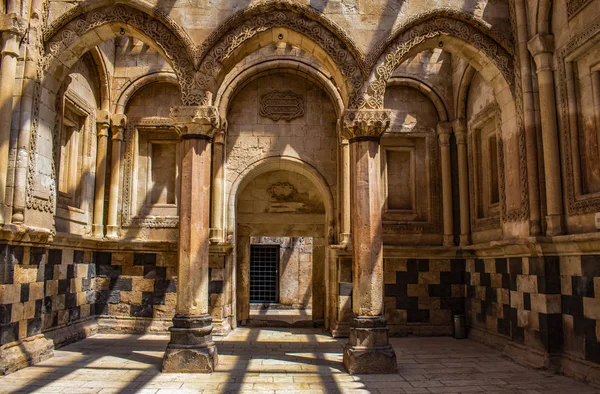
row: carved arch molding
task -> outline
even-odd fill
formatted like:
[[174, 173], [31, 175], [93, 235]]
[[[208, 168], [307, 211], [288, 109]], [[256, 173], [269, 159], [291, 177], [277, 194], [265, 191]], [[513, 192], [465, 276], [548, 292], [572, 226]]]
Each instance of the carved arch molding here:
[[444, 35], [457, 37], [485, 53], [502, 73], [509, 85], [513, 85], [512, 46], [480, 20], [459, 10], [444, 8], [417, 14], [395, 30], [389, 39], [383, 42], [367, 57], [345, 31], [311, 7], [282, 1], [257, 3], [234, 15], [218, 27], [201, 46], [195, 45], [180, 26], [170, 17], [155, 8], [151, 14], [123, 4], [102, 7], [85, 12], [83, 6], [76, 7], [54, 22], [44, 33], [46, 55], [41, 63], [44, 69], [67, 48], [74, 44], [79, 37], [102, 26], [113, 23], [128, 25], [150, 38], [163, 52], [172, 65], [180, 83], [184, 105], [210, 105], [219, 75], [225, 70], [224, 62], [249, 40], [263, 32], [277, 27], [287, 28], [308, 37], [323, 49], [336, 63], [345, 79], [350, 96], [347, 108], [382, 108], [386, 84], [395, 69], [404, 61], [411, 50], [426, 40]]

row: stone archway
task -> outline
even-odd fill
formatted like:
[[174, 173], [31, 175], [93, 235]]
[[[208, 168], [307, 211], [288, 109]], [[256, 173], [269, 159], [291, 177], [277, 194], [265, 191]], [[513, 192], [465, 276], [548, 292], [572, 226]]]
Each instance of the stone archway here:
[[[327, 218], [331, 215], [333, 207], [331, 194], [323, 177], [309, 164], [297, 159], [279, 156], [260, 160], [239, 177], [232, 190], [230, 198], [233, 202], [233, 212], [236, 240], [236, 320], [253, 324], [311, 325], [324, 322], [327, 296], [326, 290], [327, 252], [329, 226]], [[260, 305], [253, 302], [251, 291], [251, 248], [261, 245], [278, 246], [277, 250], [279, 254], [277, 300], [269, 305]]]

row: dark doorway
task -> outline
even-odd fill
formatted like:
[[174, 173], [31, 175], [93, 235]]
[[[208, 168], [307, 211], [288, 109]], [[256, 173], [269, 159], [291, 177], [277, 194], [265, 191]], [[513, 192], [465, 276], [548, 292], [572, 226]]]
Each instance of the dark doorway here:
[[279, 255], [280, 249], [279, 245], [251, 245], [250, 262], [250, 303], [278, 303], [279, 299], [279, 276], [278, 272], [279, 262]]

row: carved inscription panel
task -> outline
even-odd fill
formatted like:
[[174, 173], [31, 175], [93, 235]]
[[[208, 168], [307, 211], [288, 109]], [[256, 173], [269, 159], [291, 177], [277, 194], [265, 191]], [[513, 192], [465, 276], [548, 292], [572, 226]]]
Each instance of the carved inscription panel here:
[[275, 121], [282, 119], [289, 121], [295, 118], [303, 116], [305, 111], [304, 106], [304, 97], [289, 91], [271, 91], [261, 97], [260, 104], [260, 115], [271, 119]]

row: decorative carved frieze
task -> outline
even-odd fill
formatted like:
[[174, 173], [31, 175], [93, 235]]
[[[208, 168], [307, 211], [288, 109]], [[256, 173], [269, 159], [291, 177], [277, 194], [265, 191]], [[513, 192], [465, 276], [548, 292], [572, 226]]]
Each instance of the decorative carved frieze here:
[[573, 17], [575, 15], [581, 10], [588, 4], [592, 2], [592, 0], [568, 0], [567, 3], [567, 13], [569, 18]]
[[384, 50], [374, 52], [380, 54], [374, 65], [374, 70], [371, 75], [365, 96], [358, 99], [358, 108], [382, 108], [387, 81], [391, 78], [393, 73], [412, 53], [415, 48], [426, 40], [447, 35], [458, 38], [469, 43], [484, 53], [495, 65], [500, 71], [509, 85], [514, 86], [514, 72], [512, 62], [512, 48], [480, 22], [474, 19], [465, 20], [459, 18], [462, 13], [455, 11], [443, 10], [418, 15], [401, 26], [392, 42], [387, 42]]
[[300, 95], [296, 94], [291, 91], [280, 91], [274, 90], [262, 96], [260, 102], [260, 115], [271, 119], [275, 121], [282, 119], [289, 121], [295, 118], [303, 116], [305, 112], [304, 105], [304, 97]]
[[391, 119], [391, 110], [385, 109], [363, 109], [359, 110], [346, 110], [341, 120], [341, 130], [343, 137], [350, 140], [362, 137], [379, 137], [389, 128]]

